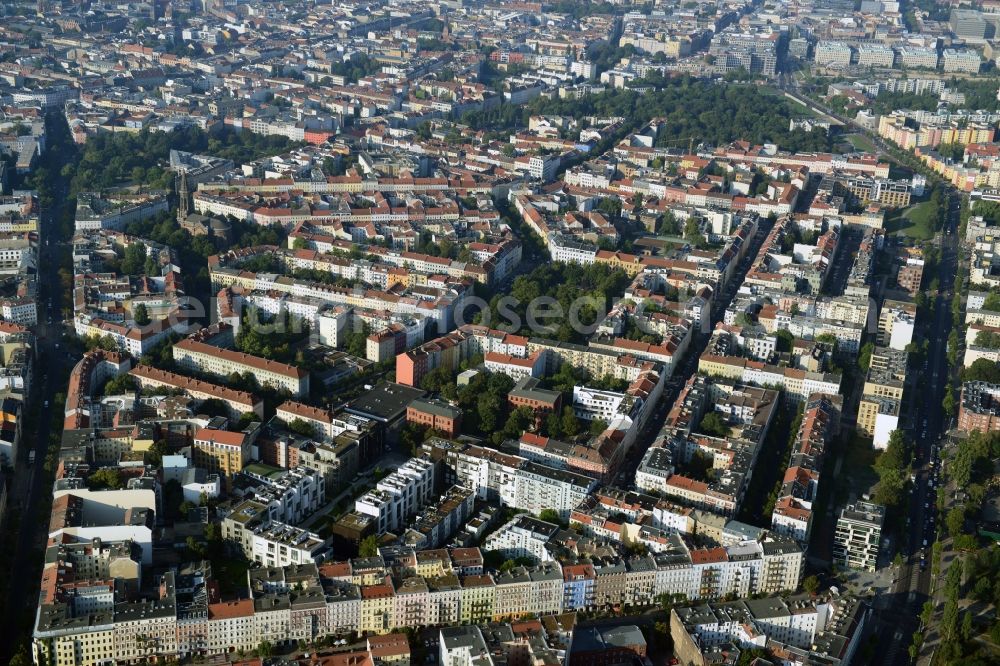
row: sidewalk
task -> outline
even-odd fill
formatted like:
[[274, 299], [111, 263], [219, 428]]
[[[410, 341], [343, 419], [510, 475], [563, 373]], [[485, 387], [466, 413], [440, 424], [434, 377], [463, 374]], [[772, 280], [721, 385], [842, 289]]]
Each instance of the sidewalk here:
[[[944, 590], [944, 582], [947, 578], [947, 574], [950, 567], [955, 561], [960, 560], [959, 554], [950, 549], [953, 541], [949, 536], [938, 540], [941, 545], [941, 552], [940, 569], [936, 575], [931, 575], [931, 600], [934, 606], [929, 625], [923, 627], [924, 639], [916, 663], [920, 666], [928, 666], [932, 663], [934, 654], [941, 637], [939, 629], [945, 603]], [[948, 500], [944, 509], [944, 514], [953, 506], [955, 489], [950, 482], [946, 487]], [[931, 565], [933, 574], [933, 554], [931, 554]]]

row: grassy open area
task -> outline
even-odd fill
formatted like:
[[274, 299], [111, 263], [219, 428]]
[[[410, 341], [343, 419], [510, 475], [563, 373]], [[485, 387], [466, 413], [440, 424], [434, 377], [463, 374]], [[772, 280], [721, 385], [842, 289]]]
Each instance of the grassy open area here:
[[885, 227], [888, 232], [906, 235], [918, 241], [928, 240], [934, 237], [937, 211], [936, 207], [932, 202], [926, 201], [911, 206], [901, 211], [895, 211], [886, 217]]
[[856, 150], [866, 152], [875, 152], [876, 148], [874, 144], [867, 136], [860, 134], [849, 134], [844, 137]]

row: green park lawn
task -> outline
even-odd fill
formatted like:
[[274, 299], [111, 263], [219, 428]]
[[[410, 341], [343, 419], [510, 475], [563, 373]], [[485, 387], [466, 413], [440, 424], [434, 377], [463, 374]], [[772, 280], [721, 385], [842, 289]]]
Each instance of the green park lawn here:
[[894, 212], [887, 216], [885, 227], [888, 233], [903, 234], [917, 241], [929, 240], [933, 238], [937, 212], [936, 208], [930, 201], [918, 203], [901, 211]]

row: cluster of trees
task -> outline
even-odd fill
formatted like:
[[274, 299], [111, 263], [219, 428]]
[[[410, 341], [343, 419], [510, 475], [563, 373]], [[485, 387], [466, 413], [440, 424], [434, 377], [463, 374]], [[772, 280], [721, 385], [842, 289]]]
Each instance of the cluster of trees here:
[[[472, 261], [472, 256], [467, 244], [457, 245], [451, 240], [447, 238], [443, 238], [439, 241], [435, 242], [429, 232], [423, 231], [414, 247], [414, 251], [436, 257], [440, 257], [454, 259], [465, 262]], [[469, 208], [475, 208], [472, 206], [466, 206]]]
[[666, 116], [667, 121], [657, 140], [658, 145], [677, 145], [692, 138], [713, 145], [721, 145], [738, 138], [743, 138], [755, 144], [773, 142], [792, 152], [829, 150], [829, 140], [824, 131], [808, 132], [788, 129], [793, 112], [787, 102], [750, 85], [720, 85], [702, 81], [690, 82], [681, 79], [667, 88], [639, 98], [636, 113], [650, 113], [649, 117]]
[[303, 353], [295, 350], [296, 343], [308, 337], [309, 332], [308, 323], [284, 310], [273, 316], [267, 316], [254, 307], [247, 307], [243, 313], [241, 326], [235, 340], [237, 349], [248, 354], [282, 362], [304, 363]]
[[362, 329], [349, 331], [344, 334], [344, 348], [347, 353], [360, 358], [365, 358], [367, 351], [367, 338], [370, 333], [370, 329], [368, 324], [363, 324]]
[[794, 342], [796, 336], [786, 329], [780, 329], [774, 332], [776, 340], [776, 351], [781, 352], [791, 352]]
[[[193, 236], [186, 230], [181, 228], [172, 212], [165, 212], [150, 219], [131, 223], [124, 229], [128, 234], [149, 239], [157, 243], [169, 246], [175, 250], [184, 276], [187, 295], [207, 301], [210, 284], [206, 261], [208, 257], [218, 253], [221, 248], [212, 236]], [[284, 245], [287, 234], [280, 224], [264, 226], [244, 222], [230, 218], [235, 246], [244, 247], [259, 245]], [[143, 260], [143, 270], [147, 270], [150, 266]]]
[[[787, 427], [789, 412], [785, 409], [780, 410], [772, 427], [772, 433], [768, 437], [774, 437], [779, 445], [775, 454], [777, 464], [767, 469], [774, 470], [771, 474], [760, 475], [767, 481], [770, 476], [774, 478], [769, 492], [764, 501], [762, 511], [757, 518], [765, 524], [770, 524], [771, 516], [781, 491], [785, 471], [788, 467], [791, 458], [791, 454], [804, 416], [804, 406], [800, 405], [797, 412]], [[752, 507], [748, 511], [753, 512]]]
[[973, 433], [967, 438], [958, 442], [957, 447], [948, 467], [950, 477], [958, 487], [967, 489], [971, 495], [974, 491], [977, 496], [981, 494], [981, 489], [990, 477], [992, 473], [992, 465], [991, 461], [1000, 456], [1000, 433], [995, 433], [984, 434], [977, 431]]
[[656, 81], [656, 90], [640, 93], [631, 90], [615, 89], [576, 100], [538, 98], [523, 106], [504, 105], [492, 111], [463, 113], [461, 121], [474, 129], [499, 132], [527, 124], [528, 117], [535, 114], [566, 115], [578, 118], [589, 116], [620, 116], [626, 118], [626, 128], [634, 128], [656, 117], [667, 117], [658, 138], [658, 146], [685, 146], [689, 139], [719, 145], [741, 138], [757, 144], [770, 142], [792, 151], [824, 151], [830, 149], [830, 140], [824, 131], [789, 130], [789, 122], [795, 112], [788, 102], [753, 85], [737, 84], [717, 84], [684, 76]]
[[[464, 386], [458, 388], [451, 377], [445, 382], [443, 376], [427, 377], [421, 386], [433, 391], [436, 387], [446, 399], [455, 401], [463, 411], [462, 429], [468, 434], [486, 436], [493, 444], [499, 444], [525, 422], [524, 412], [513, 414], [518, 410], [510, 410], [506, 397], [514, 385], [514, 380], [507, 376], [499, 373], [489, 374], [480, 372]], [[514, 437], [520, 436], [519, 430]]]
[[[427, 391], [438, 392], [446, 399], [458, 405], [463, 410], [462, 429], [466, 434], [487, 438], [493, 445], [500, 445], [505, 440], [518, 438], [526, 431], [535, 429], [538, 422], [535, 412], [527, 407], [511, 408], [506, 397], [514, 385], [514, 379], [499, 373], [478, 373], [464, 386], [457, 386], [453, 373], [440, 366], [423, 377], [420, 387]], [[568, 405], [561, 413], [548, 414], [541, 422], [539, 430], [542, 434], [555, 438], [572, 438], [584, 432], [584, 426]], [[556, 390], [572, 392], [572, 386], [586, 380], [586, 371], [575, 371], [565, 364], [560, 372], [547, 380], [547, 384]], [[414, 428], [405, 435], [403, 444], [412, 450], [434, 432], [424, 429]], [[591, 434], [597, 434], [606, 428], [607, 424], [599, 420], [591, 424]], [[474, 367], [482, 363], [481, 359], [473, 359], [463, 367]]]
[[898, 109], [920, 110], [927, 111], [934, 111], [938, 108], [939, 98], [932, 93], [926, 93], [918, 94], [914, 93], [882, 91], [875, 99], [872, 105], [872, 111], [881, 115], [887, 115]]
[[729, 428], [724, 420], [717, 411], [711, 410], [702, 419], [699, 425], [699, 432], [715, 437], [722, 437], [728, 434]]
[[[609, 295], [621, 293], [630, 281], [627, 275], [622, 269], [612, 269], [602, 264], [585, 265], [558, 262], [545, 264], [536, 268], [529, 275], [517, 277], [513, 282], [509, 297], [497, 294], [490, 300], [488, 310], [477, 314], [477, 322], [532, 337], [542, 337], [568, 342], [582, 343], [590, 332], [584, 329], [597, 324], [607, 311], [609, 304]], [[538, 326], [532, 325], [528, 318], [529, 307], [534, 301], [537, 305], [531, 311]], [[575, 314], [581, 326], [572, 326], [570, 314]], [[543, 296], [548, 300], [539, 301]]]
[[144, 130], [138, 133], [100, 133], [90, 138], [83, 149], [78, 162], [64, 167], [60, 175], [71, 180], [71, 192], [75, 194], [84, 191], [108, 188], [129, 182], [168, 190], [173, 184], [173, 174], [166, 163], [171, 149], [208, 154], [240, 163], [289, 150], [299, 144], [279, 136], [264, 136], [246, 132], [238, 132], [227, 128], [211, 134], [194, 126], [168, 132], [155, 132]]
[[937, 152], [943, 157], [947, 157], [957, 162], [963, 159], [965, 151], [965, 145], [961, 143], [941, 143], [937, 148]]
[[1000, 223], [1000, 202], [980, 200], [978, 200], [971, 206], [971, 215], [983, 217], [992, 224]]
[[965, 95], [965, 108], [970, 109], [997, 110], [1000, 106], [997, 99], [997, 87], [995, 78], [991, 77], [983, 79], [958, 79], [954, 77], [948, 83], [948, 87]]
[[639, 341], [651, 344], [655, 344], [661, 341], [659, 336], [645, 331], [641, 328], [634, 318], [627, 318], [622, 335], [625, 339]]
[[[427, 38], [423, 37], [418, 39], [418, 47], [421, 52], [426, 51], [439, 51], [460, 50], [461, 46], [455, 42], [445, 41], [439, 38]], [[439, 72], [439, 80], [451, 80], [440, 77], [441, 72]], [[452, 72], [452, 78], [454, 76]]]
[[140, 358], [140, 363], [144, 365], [149, 365], [166, 370], [173, 370], [175, 366], [172, 349], [174, 345], [181, 337], [179, 334], [171, 334], [165, 340], [145, 354]]
[[133, 376], [127, 373], [123, 373], [108, 380], [103, 387], [103, 395], [124, 395], [130, 393], [135, 392], [136, 388], [135, 380]]
[[[940, 231], [943, 227], [944, 223], [947, 218], [950, 202], [946, 192], [939, 184], [935, 184], [930, 192], [929, 200], [934, 209], [933, 226], [934, 231]], [[928, 245], [938, 251], [937, 246], [932, 244], [925, 244], [924, 249], [926, 255]], [[925, 273], [927, 271], [925, 258]]]
[[622, 379], [618, 379], [610, 375], [599, 377], [592, 376], [584, 367], [574, 367], [569, 364], [561, 364], [556, 373], [543, 379], [541, 384], [546, 388], [562, 392], [566, 401], [571, 400], [574, 386], [579, 385], [585, 385], [600, 390], [623, 392], [628, 386], [628, 382]]
[[615, 46], [610, 42], [606, 42], [595, 46], [591, 49], [591, 56], [596, 67], [597, 73], [602, 73], [614, 67], [624, 58], [631, 58], [636, 54], [637, 50], [633, 45], [629, 44], [622, 46]]
[[996, 312], [1000, 312], [1000, 293], [992, 289], [985, 298], [981, 309]]
[[963, 382], [976, 381], [981, 381], [989, 383], [1000, 383], [1000, 367], [994, 362], [988, 359], [980, 358], [973, 362], [971, 366], [962, 369], [961, 374], [961, 378]]
[[897, 429], [890, 436], [887, 448], [877, 457], [873, 466], [879, 478], [874, 497], [874, 501], [885, 506], [889, 510], [894, 510], [901, 506], [906, 497], [906, 487], [909, 481], [910, 466], [912, 461], [912, 445], [903, 430]]
[[[48, 147], [41, 155], [35, 168], [24, 180], [23, 186], [38, 191], [39, 203], [43, 209], [52, 209], [58, 206], [61, 210], [57, 212], [56, 217], [60, 223], [60, 231], [68, 236], [71, 232], [73, 221], [72, 216], [75, 210], [61, 192], [57, 192], [56, 186], [61, 176], [65, 177], [66, 169], [72, 169], [80, 151], [70, 135], [68, 124], [61, 114], [57, 116], [51, 115], [46, 118], [46, 138]], [[9, 173], [16, 174], [14, 168], [13, 155], [4, 157], [10, 167]]]
[[559, 0], [548, 5], [552, 13], [563, 14], [569, 15], [576, 19], [597, 15], [609, 15], [615, 13], [615, 7], [611, 3], [605, 2], [594, 2], [591, 0]]
[[[971, 592], [976, 601], [995, 604], [1000, 600], [1000, 560], [996, 546], [990, 549], [981, 551], [967, 560], [964, 568], [960, 561], [953, 562], [946, 573], [944, 586], [945, 600], [940, 627], [940, 645], [934, 656], [936, 661], [946, 665], [957, 664], [978, 666], [995, 663], [995, 656], [989, 646], [973, 640], [978, 633], [976, 610], [973, 606], [962, 611], [960, 602], [963, 596], [963, 570], [965, 580], [976, 581]], [[913, 638], [910, 654], [916, 657], [924, 637], [918, 632]], [[995, 621], [989, 633], [994, 642], [1000, 642], [1000, 623]]]
[[332, 75], [344, 77], [347, 82], [354, 83], [363, 78], [381, 72], [382, 64], [365, 54], [356, 54], [348, 60], [332, 63], [330, 72]]
[[660, 235], [673, 236], [681, 236], [683, 229], [681, 223], [671, 211], [665, 212], [657, 223], [656, 233]]
[[979, 346], [993, 348], [1000, 348], [1000, 335], [991, 331], [984, 330], [977, 332], [974, 342], [975, 346]]
[[349, 287], [353, 286], [354, 282], [347, 278], [328, 271], [315, 268], [298, 267], [292, 269], [291, 274], [295, 278], [301, 280], [343, 287]]
[[408, 452], [413, 456], [417, 456], [422, 443], [435, 434], [433, 430], [425, 425], [409, 422], [400, 430], [399, 439], [399, 444], [402, 451]]
[[261, 273], [279, 272], [282, 265], [275, 254], [257, 254], [242, 261], [241, 268], [247, 271]]
[[303, 436], [312, 438], [316, 436], [315, 428], [312, 424], [300, 418], [297, 418], [286, 424], [287, 428], [292, 432], [299, 434]]
[[85, 350], [90, 351], [97, 349], [102, 349], [106, 351], [120, 351], [120, 347], [114, 337], [109, 334], [102, 336], [94, 334], [82, 336], [81, 341]]
[[167, 440], [163, 439], [157, 439], [150, 447], [145, 456], [146, 463], [154, 467], [159, 468], [162, 464], [163, 456], [168, 454], [171, 451]]
[[140, 242], [134, 242], [124, 249], [123, 257], [119, 266], [119, 272], [126, 275], [144, 275], [154, 276], [158, 275], [157, 265], [155, 260], [148, 253], [148, 249], [146, 245]]
[[106, 467], [98, 470], [91, 474], [86, 480], [89, 490], [105, 490], [103, 489], [117, 490], [124, 487], [124, 482], [121, 473], [117, 468]]
[[378, 555], [378, 538], [374, 535], [369, 535], [362, 540], [359, 544], [359, 557], [373, 557]]

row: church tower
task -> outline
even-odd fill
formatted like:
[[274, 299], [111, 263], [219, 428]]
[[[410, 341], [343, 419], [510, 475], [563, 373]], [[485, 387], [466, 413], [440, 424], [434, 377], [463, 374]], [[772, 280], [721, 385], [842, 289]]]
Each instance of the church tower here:
[[186, 170], [182, 170], [180, 174], [178, 190], [178, 206], [177, 219], [179, 223], [185, 221], [189, 214], [189, 194], [187, 180]]

